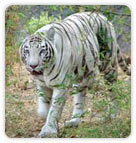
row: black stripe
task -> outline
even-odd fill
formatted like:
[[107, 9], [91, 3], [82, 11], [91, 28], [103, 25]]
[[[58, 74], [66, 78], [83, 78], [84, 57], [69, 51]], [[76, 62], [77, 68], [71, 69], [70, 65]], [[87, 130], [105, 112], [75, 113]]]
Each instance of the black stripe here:
[[[60, 67], [60, 69], [59, 70], [58, 73], [50, 81], [54, 80], [55, 78], [57, 78], [60, 73], [61, 70], [62, 68], [63, 62], [62, 62], [62, 56], [63, 56], [63, 44], [64, 44], [62, 35], [57, 32], [56, 33], [58, 33], [60, 35], [61, 38], [61, 41], [62, 41], [62, 47], [60, 47], [61, 48], [61, 58], [60, 58], [60, 62], [58, 67]], [[56, 29], [62, 33], [62, 31], [57, 27], [54, 28]], [[61, 66], [61, 67], [60, 66]], [[53, 69], [52, 70], [53, 70]]]
[[[105, 38], [109, 38], [113, 38], [111, 33], [111, 28], [109, 23], [107, 19], [106, 23], [104, 19], [100, 17], [100, 19], [104, 21], [105, 27], [104, 27], [106, 31], [106, 36]], [[110, 58], [112, 56], [113, 50], [113, 41], [110, 42], [111, 46], [111, 50], [110, 48], [109, 46], [110, 54]], [[107, 33], [110, 32], [110, 37], [108, 37], [108, 34]], [[107, 45], [108, 47], [109, 42]], [[109, 31], [108, 29], [109, 27]], [[115, 39], [111, 39], [113, 40]], [[108, 27], [107, 28], [107, 26], [108, 26]]]
[[[86, 39], [91, 46], [92, 46], [92, 44], [88, 38], [87, 34], [86, 36], [85, 34], [86, 38]], [[83, 27], [85, 29], [84, 27], [87, 26], [83, 23], [81, 22], [83, 21], [80, 21], [80, 18], [79, 20]], [[94, 49], [91, 50], [93, 50], [92, 53], [95, 58], [94, 52]], [[87, 27], [86, 28], [89, 34], [89, 31]], [[81, 19], [81, 20], [85, 21], [84, 20], [84, 19]], [[95, 36], [93, 35], [92, 35], [93, 37]], [[86, 45], [87, 47], [87, 42]], [[86, 22], [86, 24], [87, 24], [87, 23]], [[92, 32], [92, 34], [93, 34], [93, 33]]]
[[67, 24], [70, 28], [71, 26], [71, 28], [73, 32], [75, 37], [79, 47], [80, 47], [80, 44], [77, 36], [72, 26], [68, 23], [67, 22], [66, 20], [65, 24]]
[[[62, 35], [57, 32], [60, 36], [61, 38], [62, 43], [62, 47], [60, 47], [61, 49], [61, 56], [59, 66], [59, 68], [62, 60], [63, 52], [63, 45], [64, 43]], [[57, 27], [55, 27], [56, 29], [62, 33], [62, 31]]]
[[94, 30], [89, 20], [86, 16], [82, 15], [86, 20], [88, 23], [92, 31], [94, 31]]
[[[70, 19], [69, 20], [71, 21], [75, 24], [80, 32], [81, 36], [82, 34], [82, 32], [80, 28], [76, 22]], [[79, 20], [81, 24], [83, 27], [84, 29], [84, 27], [81, 21]], [[87, 40], [87, 35], [85, 35], [86, 37]], [[83, 44], [82, 41], [81, 43]], [[84, 43], [86, 44], [86, 42]], [[87, 46], [88, 45], [86, 45], [86, 46]]]
[[98, 34], [100, 32], [102, 27], [103, 27], [102, 24], [101, 20], [99, 19], [98, 18], [99, 24], [100, 22]]
[[100, 17], [97, 13], [97, 16], [95, 18], [93, 14], [91, 15], [94, 21], [94, 23], [93, 28], [96, 22], [98, 29], [99, 27], [99, 23], [97, 22], [98, 16]]
[[48, 43], [50, 47], [48, 48], [51, 48], [51, 51], [54, 57], [54, 50], [50, 42], [48, 42]]
[[62, 68], [63, 62], [62, 62], [59, 72], [49, 81], [51, 81], [57, 78], [60, 73]]
[[74, 71], [75, 74], [78, 74], [78, 67], [77, 65]]
[[55, 64], [54, 64], [48, 74], [48, 76], [51, 74], [55, 66]]
[[49, 51], [49, 56], [51, 56], [51, 49], [49, 48], [48, 47]]
[[[86, 28], [89, 34], [89, 31], [86, 25], [87, 25], [87, 24], [83, 18], [83, 17], [79, 15], [75, 15], [83, 26], [83, 27], [85, 30], [86, 32]], [[81, 20], [80, 21], [80, 19], [81, 19]], [[84, 22], [86, 23], [83, 23]]]
[[[76, 39], [77, 42], [78, 40], [77, 36], [72, 26], [68, 23], [67, 24], [67, 20], [66, 22], [64, 21], [63, 20], [63, 24], [69, 29], [69, 26], [72, 30], [73, 32], [74, 33], [70, 32], [72, 35], [73, 33]], [[69, 31], [70, 31], [71, 30], [69, 30]], [[79, 46], [79, 43], [78, 44]]]
[[96, 37], [95, 39], [94, 34], [95, 33], [93, 28], [89, 20], [83, 15], [83, 16], [86, 20], [90, 27], [91, 28], [90, 31], [92, 34], [92, 35], [94, 38], [95, 42], [95, 43], [99, 43], [96, 41]]
[[[77, 19], [79, 20], [83, 28], [85, 29], [88, 29], [87, 27], [85, 28], [86, 25], [82, 22], [82, 20], [80, 20], [80, 18]], [[85, 34], [86, 40], [89, 42], [90, 45], [92, 45], [92, 43], [89, 41], [87, 34]], [[92, 53], [94, 58], [95, 58], [94, 51], [92, 48], [93, 52], [91, 50]], [[88, 46], [86, 42], [84, 42], [87, 48]], [[89, 32], [89, 31], [87, 30]], [[80, 30], [81, 31], [81, 30]], [[81, 32], [80, 32], [81, 33]]]
[[[79, 26], [78, 25], [74, 20], [68, 19], [66, 20], [68, 20], [75, 24], [81, 35], [82, 33], [82, 31], [81, 31]], [[83, 43], [81, 41], [82, 46], [84, 47]]]
[[[94, 37], [95, 43], [98, 43], [99, 44], [97, 40], [96, 42], [96, 37], [95, 39], [94, 34], [95, 32], [89, 20], [88, 21], [88, 17], [87, 19], [83, 14], [84, 19], [85, 18], [91, 29], [90, 31], [92, 34], [93, 38]], [[90, 17], [91, 17], [91, 16], [90, 15]], [[92, 18], [92, 20], [93, 20], [93, 19]], [[91, 30], [92, 30], [93, 31], [91, 31]]]
[[[91, 46], [92, 44], [88, 38], [87, 34], [86, 36], [85, 34], [86, 38], [87, 42], [88, 41]], [[86, 28], [84, 28], [85, 24], [81, 22], [83, 21], [80, 20], [80, 18], [77, 20], [79, 20], [84, 29]], [[91, 51], [94, 57], [95, 57], [94, 52], [94, 48], [93, 50], [92, 48], [93, 52]], [[88, 47], [86, 42], [85, 41], [86, 47]], [[87, 27], [87, 29], [88, 29], [88, 28]], [[88, 32], [89, 32], [89, 31], [88, 30]], [[80, 33], [81, 33], [81, 32], [80, 31]], [[92, 32], [92, 34], [93, 34], [93, 33]], [[94, 38], [94, 35], [93, 36]]]
[[[93, 47], [92, 43], [90, 41], [88, 38], [87, 34], [86, 37], [86, 38], [89, 44], [91, 45], [90, 48], [91, 48], [91, 51], [93, 55], [94, 59], [95, 57], [95, 55], [94, 48], [92, 48], [91, 47], [92, 46]], [[98, 44], [97, 40], [96, 42], [96, 37], [94, 36], [94, 32], [93, 32], [89, 29], [87, 27], [88, 32], [91, 31], [92, 35], [93, 36], [96, 43]], [[82, 21], [79, 20], [81, 24], [82, 23], [84, 28], [84, 24], [86, 27], [86, 25], [81, 22], [83, 21], [88, 25], [83, 18], [84, 17], [79, 16]], [[87, 47], [87, 44], [86, 45]]]
[[65, 30], [65, 26], [62, 25], [64, 24], [58, 23], [56, 24], [60, 25], [64, 30], [64, 31], [66, 34], [69, 40], [71, 45], [72, 45], [72, 41], [66, 29]]

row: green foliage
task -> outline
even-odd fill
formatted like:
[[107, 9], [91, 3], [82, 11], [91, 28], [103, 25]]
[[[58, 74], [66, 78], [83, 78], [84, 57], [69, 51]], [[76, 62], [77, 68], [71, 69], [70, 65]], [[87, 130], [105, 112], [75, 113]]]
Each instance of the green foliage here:
[[[5, 35], [6, 39], [6, 46], [14, 46], [14, 47], [18, 45], [19, 43], [18, 44], [16, 37], [17, 39], [17, 32], [21, 31], [19, 30], [23, 28], [23, 25], [25, 21], [26, 17], [25, 13], [27, 13], [29, 10], [29, 5], [28, 7], [22, 6], [13, 6], [15, 5], [11, 6], [6, 9], [5, 16], [5, 31], [6, 37]], [[24, 10], [25, 12], [23, 12]]]
[[33, 17], [29, 20], [27, 21], [24, 27], [28, 34], [32, 34], [37, 30], [42, 27], [53, 22], [57, 22], [61, 20], [60, 16], [59, 19], [58, 19], [53, 16], [48, 16], [48, 12], [44, 12], [38, 17], [40, 18], [35, 18]]
[[[117, 107], [120, 110], [129, 110], [131, 107], [131, 86], [130, 82], [122, 80], [116, 80], [118, 81], [112, 84], [105, 84], [104, 80], [102, 78], [98, 80], [100, 81], [95, 83], [94, 82], [93, 88], [88, 92], [93, 95], [91, 97], [93, 103], [93, 107], [92, 111], [103, 112], [104, 118], [110, 118], [111, 115], [115, 112], [113, 106], [113, 102], [116, 106], [115, 110]], [[114, 103], [115, 102], [117, 103]]]
[[16, 46], [14, 47], [10, 46], [6, 46], [5, 51], [5, 56], [6, 60], [5, 63], [6, 67], [5, 68], [5, 72], [6, 84], [6, 86], [8, 82], [8, 78], [13, 74], [12, 67], [14, 63], [19, 61], [19, 52], [17, 47]]
[[45, 96], [45, 94], [43, 90], [41, 89], [37, 89], [38, 96]]
[[[82, 79], [86, 71], [86, 66], [83, 66], [80, 71], [80, 73], [79, 71], [76, 75], [73, 71], [73, 73], [67, 73], [65, 77], [65, 81], [63, 83], [52, 86], [54, 87], [62, 89], [68, 89], [70, 94], [70, 95], [75, 94], [81, 92], [84, 87], [81, 86], [83, 85], [79, 85], [80, 81], [82, 81]], [[77, 87], [74, 87], [75, 84]]]
[[57, 105], [63, 105], [65, 102], [65, 97], [61, 96], [63, 97], [60, 97], [56, 98], [54, 105], [55, 104], [57, 103]]
[[[115, 11], [121, 6], [110, 6], [90, 5], [53, 5], [45, 6], [47, 10], [43, 12], [42, 10], [39, 17], [35, 17], [32, 15], [36, 15], [30, 10], [33, 8], [38, 6], [14, 6], [14, 5], [7, 8], [5, 17], [6, 35], [6, 45], [11, 45], [9, 46], [15, 45], [17, 36], [16, 34], [22, 31], [19, 30], [22, 29], [26, 29], [27, 32], [31, 34], [32, 33], [39, 28], [51, 22], [55, 21], [59, 19], [59, 20], [62, 18], [58, 17], [64, 15], [63, 11], [68, 11], [66, 12], [65, 13], [65, 17], [73, 13], [84, 11], [90, 11], [94, 12], [94, 11], [103, 13], [106, 17], [114, 23], [117, 24], [118, 22], [119, 26], [116, 27], [118, 33], [123, 33], [123, 26], [120, 25], [127, 25], [126, 18], [127, 17], [131, 15], [130, 9], [128, 7], [124, 6], [122, 6], [122, 12], [119, 13]], [[55, 17], [53, 15], [49, 17], [47, 11], [50, 13], [58, 13], [57, 18], [53, 18]], [[31, 15], [31, 18], [29, 18], [29, 15]], [[130, 26], [130, 23], [128, 23], [128, 26]], [[130, 35], [129, 33], [129, 38], [127, 39], [130, 39]], [[125, 34], [124, 32], [123, 36]]]
[[118, 80], [116, 84], [115, 82], [112, 86], [112, 90], [113, 94], [118, 95], [116, 97], [119, 104], [119, 106], [122, 110], [123, 109], [127, 110], [131, 108], [131, 86], [130, 82], [121, 80]]
[[6, 71], [5, 74], [5, 79], [6, 85], [10, 85], [9, 81], [8, 83], [8, 78], [13, 74], [11, 65], [7, 65], [5, 71]]

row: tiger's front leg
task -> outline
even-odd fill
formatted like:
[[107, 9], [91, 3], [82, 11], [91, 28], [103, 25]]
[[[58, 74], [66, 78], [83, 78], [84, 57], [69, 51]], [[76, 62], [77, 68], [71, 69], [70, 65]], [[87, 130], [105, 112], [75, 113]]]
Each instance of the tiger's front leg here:
[[38, 114], [41, 119], [46, 119], [47, 117], [50, 106], [51, 98], [52, 94], [52, 90], [44, 86], [37, 86], [38, 96], [38, 111], [37, 109]]
[[60, 118], [63, 108], [64, 105], [66, 100], [65, 90], [54, 89], [53, 92], [51, 105], [49, 110], [46, 122], [41, 131], [39, 135], [37, 136], [40, 137], [57, 137], [58, 131], [58, 122]]

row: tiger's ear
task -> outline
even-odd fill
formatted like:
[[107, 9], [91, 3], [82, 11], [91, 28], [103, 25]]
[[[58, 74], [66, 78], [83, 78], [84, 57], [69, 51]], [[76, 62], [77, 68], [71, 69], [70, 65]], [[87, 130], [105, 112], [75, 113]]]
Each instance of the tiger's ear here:
[[47, 36], [49, 40], [53, 41], [54, 40], [55, 30], [53, 26], [47, 31]]

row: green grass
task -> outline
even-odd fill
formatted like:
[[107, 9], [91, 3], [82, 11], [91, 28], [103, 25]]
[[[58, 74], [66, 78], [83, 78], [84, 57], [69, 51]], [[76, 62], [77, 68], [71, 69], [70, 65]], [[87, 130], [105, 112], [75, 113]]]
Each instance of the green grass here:
[[102, 122], [98, 123], [95, 124], [90, 122], [86, 123], [82, 123], [79, 127], [68, 128], [64, 128], [60, 130], [60, 132], [59, 137], [64, 138], [121, 138], [128, 137], [130, 135], [131, 129], [131, 120], [129, 119], [115, 119], [111, 121]]

